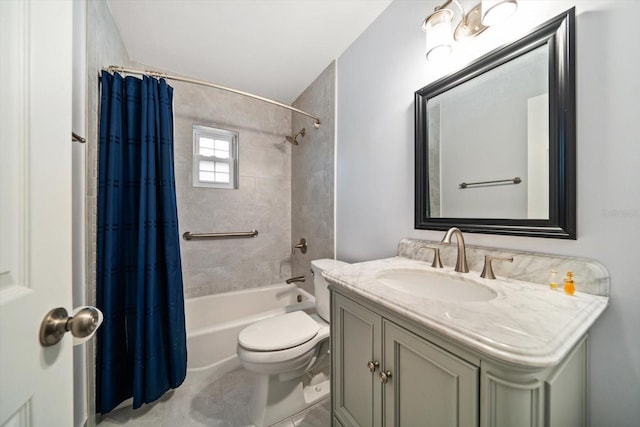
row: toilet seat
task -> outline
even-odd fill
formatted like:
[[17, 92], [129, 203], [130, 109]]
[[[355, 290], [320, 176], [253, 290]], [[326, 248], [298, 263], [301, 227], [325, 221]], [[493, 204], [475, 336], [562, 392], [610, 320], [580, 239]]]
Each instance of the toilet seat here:
[[313, 338], [319, 331], [320, 325], [307, 314], [302, 311], [297, 311], [275, 316], [255, 323], [243, 329], [238, 336], [238, 341], [241, 346], [248, 350], [261, 351], [277, 351], [297, 346], [306, 342]]
[[[242, 343], [239, 338], [238, 342], [237, 353], [240, 359], [246, 364], [275, 364], [290, 361], [300, 357], [313, 350], [317, 343], [330, 337], [330, 325], [315, 314], [310, 316], [303, 312], [292, 312], [277, 317], [287, 316], [294, 313], [300, 313], [316, 324], [317, 332], [305, 342], [300, 343], [292, 347], [276, 350], [257, 350], [245, 347]], [[287, 317], [288, 320], [302, 318], [301, 315]], [[289, 323], [289, 328], [296, 328], [296, 324]], [[248, 345], [252, 345], [249, 341]], [[240, 335], [245, 331], [243, 330]]]

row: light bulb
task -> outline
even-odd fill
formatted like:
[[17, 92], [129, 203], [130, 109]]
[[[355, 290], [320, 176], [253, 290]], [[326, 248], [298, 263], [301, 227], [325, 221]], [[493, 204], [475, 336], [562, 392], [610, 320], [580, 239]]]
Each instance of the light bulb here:
[[428, 60], [436, 60], [449, 54], [452, 50], [453, 39], [451, 26], [453, 14], [449, 9], [443, 9], [435, 12], [430, 17], [426, 19], [423, 25], [423, 29], [426, 34], [426, 56]]

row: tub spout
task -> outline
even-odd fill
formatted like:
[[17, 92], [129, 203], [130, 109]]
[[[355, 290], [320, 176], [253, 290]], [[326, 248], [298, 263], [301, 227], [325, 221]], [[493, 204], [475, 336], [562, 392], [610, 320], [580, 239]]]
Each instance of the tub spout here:
[[290, 278], [285, 281], [288, 285], [289, 284], [296, 282], [305, 282], [305, 276], [299, 276], [291, 278]]

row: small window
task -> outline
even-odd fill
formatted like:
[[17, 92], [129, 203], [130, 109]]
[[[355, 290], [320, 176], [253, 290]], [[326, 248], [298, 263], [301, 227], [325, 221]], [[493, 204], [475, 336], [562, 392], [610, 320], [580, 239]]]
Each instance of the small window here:
[[234, 189], [238, 188], [237, 172], [238, 168], [238, 132], [208, 127], [193, 124], [193, 187], [206, 187]]

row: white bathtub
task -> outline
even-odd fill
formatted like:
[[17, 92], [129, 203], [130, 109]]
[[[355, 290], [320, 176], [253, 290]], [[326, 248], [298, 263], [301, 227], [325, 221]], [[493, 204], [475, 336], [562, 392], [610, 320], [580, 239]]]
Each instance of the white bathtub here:
[[[215, 368], [222, 364], [237, 361], [236, 350], [238, 333], [248, 325], [265, 318], [292, 311], [311, 309], [315, 304], [314, 297], [294, 284], [277, 284], [263, 287], [193, 298], [185, 300], [185, 312], [188, 359], [187, 369], [192, 372]], [[238, 362], [230, 365], [239, 366]]]

